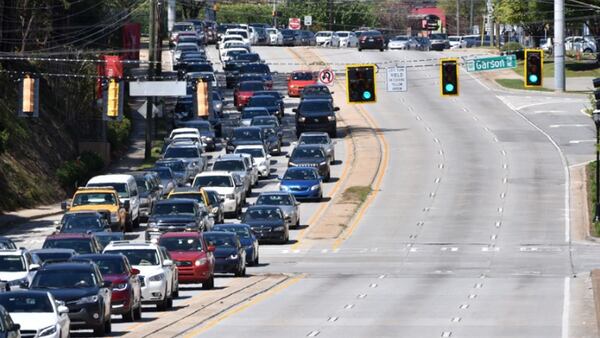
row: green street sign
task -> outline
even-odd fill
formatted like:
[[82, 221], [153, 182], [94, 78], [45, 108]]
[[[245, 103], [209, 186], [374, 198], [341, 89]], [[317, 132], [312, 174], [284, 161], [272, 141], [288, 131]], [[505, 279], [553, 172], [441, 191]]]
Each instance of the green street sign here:
[[491, 57], [475, 59], [468, 60], [466, 61], [467, 71], [469, 72], [488, 71], [511, 68], [516, 68], [517, 64], [515, 55], [511, 54], [512, 55], [507, 55], [495, 57]]

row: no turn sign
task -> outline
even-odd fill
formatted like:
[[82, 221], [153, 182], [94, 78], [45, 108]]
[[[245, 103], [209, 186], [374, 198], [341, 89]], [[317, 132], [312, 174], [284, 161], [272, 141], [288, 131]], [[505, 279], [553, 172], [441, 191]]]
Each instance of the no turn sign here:
[[333, 70], [329, 68], [320, 71], [318, 76], [319, 82], [320, 82], [325, 85], [332, 85], [335, 79], [335, 74]]

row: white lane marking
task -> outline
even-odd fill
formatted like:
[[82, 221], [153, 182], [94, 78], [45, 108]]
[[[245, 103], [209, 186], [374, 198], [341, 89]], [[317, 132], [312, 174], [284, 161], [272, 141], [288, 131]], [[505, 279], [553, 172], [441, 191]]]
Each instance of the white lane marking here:
[[505, 194], [504, 192], [500, 194], [500, 198], [503, 199], [506, 197], [506, 192]]
[[371, 288], [376, 288], [378, 285], [375, 283], [373, 283], [368, 286]]
[[508, 180], [508, 178], [506, 177], [503, 178], [503, 183], [506, 184]]
[[366, 298], [367, 295], [365, 294], [360, 294], [356, 297], [359, 299], [363, 299]]
[[471, 294], [467, 297], [470, 299], [475, 299], [477, 296], [477, 294]]
[[413, 110], [414, 112], [414, 108], [411, 106], [407, 106], [407, 109], [412, 112]]
[[438, 153], [439, 155], [443, 155], [444, 154], [443, 150], [439, 150]]
[[429, 195], [430, 198], [434, 198], [436, 194], [434, 193], [436, 192], [431, 192]]
[[318, 335], [319, 335], [320, 331], [318, 331], [314, 330], [316, 331], [312, 331], [306, 336], [309, 337], [314, 337]]
[[[561, 110], [535, 110], [537, 111], [533, 111], [532, 114], [561, 114], [568, 113], [567, 111]], [[520, 107], [517, 109], [521, 109], [524, 107]]]
[[455, 252], [459, 250], [460, 249], [456, 247], [452, 247], [451, 250], [453, 252]]
[[432, 129], [429, 127], [424, 128], [429, 132], [432, 132]]
[[494, 241], [497, 239], [497, 235], [495, 234], [494, 234], [490, 236], [490, 238], [493, 242]]
[[423, 226], [424, 224], [424, 222], [423, 221], [419, 221], [419, 223], [418, 221], [416, 225], [419, 226]]
[[323, 249], [322, 248], [321, 253], [327, 253], [328, 251], [328, 249]]
[[569, 143], [572, 144], [589, 143], [593, 143], [597, 141], [594, 139], [587, 139], [585, 140], [570, 140]]
[[469, 304], [462, 304], [458, 307], [461, 309], [465, 309], [469, 308]]
[[468, 108], [464, 107], [463, 108], [464, 113], [465, 112], [469, 112]]
[[451, 337], [452, 333], [451, 331], [444, 331], [443, 333], [442, 331], [441, 337], [446, 337], [444, 338]]
[[327, 321], [330, 322], [334, 322], [338, 320], [338, 317], [329, 317]]
[[483, 288], [483, 284], [482, 283], [478, 283], [474, 285], [474, 288]]
[[441, 142], [440, 141], [438, 138], [434, 138], [434, 142], [437, 143]]
[[554, 125], [550, 125], [549, 128], [553, 128], [570, 127], [586, 127], [590, 126], [591, 128], [591, 125], [585, 124], [552, 124]]
[[484, 127], [484, 129], [486, 132], [490, 132], [490, 129], [488, 127]]
[[498, 208], [498, 213], [502, 213], [503, 212], [503, 208], [501, 207]]
[[569, 325], [570, 315], [569, 311], [570, 301], [570, 278], [565, 276], [564, 281], [563, 301], [562, 322], [562, 330], [561, 334], [562, 338], [569, 338]]
[[422, 119], [420, 116], [416, 116], [416, 120], [421, 121]]
[[428, 207], [424, 208], [422, 208], [424, 209], [421, 211], [426, 212], [430, 211], [430, 208]]
[[459, 322], [461, 321], [461, 317], [453, 317], [451, 320], [451, 322]]
[[383, 274], [379, 276], [378, 279], [383, 279], [387, 276]]
[[495, 225], [497, 228], [501, 227], [501, 223], [502, 225], [501, 221], [496, 221]]
[[565, 242], [570, 243], [570, 175], [569, 170], [568, 163], [564, 154], [561, 148], [551, 136], [536, 125], [530, 120], [522, 113], [509, 102], [502, 97], [497, 95], [496, 97], [518, 115], [545, 136], [552, 144], [558, 152], [563, 166], [564, 176], [565, 181], [564, 192], [564, 213], [565, 223], [564, 228]]
[[335, 249], [331, 252], [335, 253], [338, 253], [340, 249], [338, 248]]
[[352, 309], [354, 306], [354, 304], [348, 304], [343, 308], [348, 309]]
[[504, 169], [507, 169], [508, 168], [508, 164], [504, 163], [503, 166]]
[[294, 250], [293, 249], [293, 253], [300, 253], [300, 250], [298, 249]]
[[444, 164], [442, 163], [438, 165], [439, 170], [440, 169], [443, 169], [444, 168]]
[[284, 255], [285, 254], [289, 253], [289, 250], [283, 250], [281, 251]]
[[505, 150], [501, 150], [502, 155], [504, 156], [508, 155], [507, 154]]
[[411, 247], [409, 251], [412, 252], [416, 252], [417, 250], [417, 248]]
[[472, 117], [474, 121], [478, 121], [479, 120], [477, 116], [474, 116]]
[[438, 177], [434, 180], [434, 184], [435, 182], [436, 184], [440, 182], [442, 180], [440, 179], [442, 178]]
[[494, 142], [499, 142], [499, 139], [496, 137], [494, 137], [493, 141], [494, 139]]

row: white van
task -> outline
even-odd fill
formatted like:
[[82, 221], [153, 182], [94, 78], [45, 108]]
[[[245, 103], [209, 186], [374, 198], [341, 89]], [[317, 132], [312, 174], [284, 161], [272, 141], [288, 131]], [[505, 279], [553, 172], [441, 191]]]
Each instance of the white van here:
[[104, 175], [96, 176], [89, 180], [86, 186], [91, 187], [112, 186], [117, 192], [120, 200], [125, 206], [128, 212], [128, 218], [126, 224], [126, 230], [130, 231], [134, 228], [139, 227], [140, 220], [139, 215], [139, 207], [140, 205], [138, 187], [135, 179], [132, 175], [114, 174], [110, 174], [108, 175]]

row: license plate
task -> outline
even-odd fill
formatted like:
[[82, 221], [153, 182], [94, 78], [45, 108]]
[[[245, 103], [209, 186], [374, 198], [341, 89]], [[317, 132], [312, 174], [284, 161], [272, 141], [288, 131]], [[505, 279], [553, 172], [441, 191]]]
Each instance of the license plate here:
[[369, 38], [368, 41], [375, 41], [371, 38]]

